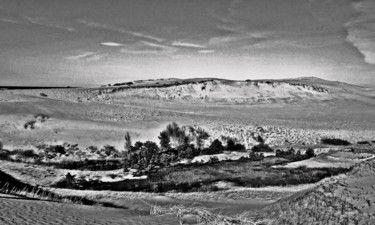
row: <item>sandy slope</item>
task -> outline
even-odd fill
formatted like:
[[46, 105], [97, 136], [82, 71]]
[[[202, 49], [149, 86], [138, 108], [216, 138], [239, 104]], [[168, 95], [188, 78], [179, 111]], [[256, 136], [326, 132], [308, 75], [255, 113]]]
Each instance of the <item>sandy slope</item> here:
[[[114, 145], [119, 149], [123, 149], [123, 136], [126, 131], [130, 131], [134, 140], [150, 140], [157, 141], [157, 135], [166, 124], [174, 120], [181, 124], [202, 126], [212, 134], [212, 138], [219, 138], [223, 136], [233, 137], [250, 147], [255, 144], [251, 136], [260, 126], [265, 130], [262, 134], [270, 145], [306, 144], [313, 145], [319, 143], [321, 137], [332, 136], [353, 141], [375, 139], [375, 124], [374, 119], [375, 101], [373, 89], [313, 78], [269, 81], [233, 81], [214, 79], [196, 79], [184, 80], [172, 79], [134, 82], [132, 86], [124, 86], [78, 89], [12, 90], [0, 90], [0, 137], [7, 149], [22, 148], [30, 148], [34, 145], [45, 143], [56, 143], [60, 144], [64, 142], [77, 143], [82, 147], [93, 145], [100, 147], [106, 144]], [[39, 113], [49, 114], [51, 118], [43, 122], [36, 121], [34, 130], [24, 129], [23, 125]], [[46, 93], [47, 97], [39, 96]]]
[[171, 217], [156, 217], [146, 216], [147, 212], [142, 212], [123, 209], [104, 208], [100, 207], [87, 206], [57, 203], [53, 202], [39, 201], [15, 198], [1, 196], [0, 199], [0, 224], [7, 225], [29, 225], [33, 224], [44, 225], [86, 225], [100, 224], [105, 225], [121, 225], [125, 224], [130, 225], [139, 225], [143, 224], [148, 225], [165, 225], [169, 224], [174, 225], [179, 223], [178, 219]]
[[325, 180], [312, 190], [300, 192], [289, 198], [282, 200], [258, 213], [264, 218], [268, 218], [272, 217], [278, 220], [274, 224], [374, 224], [375, 220], [375, 187], [373, 179], [375, 172], [375, 160], [370, 160], [356, 165], [351, 172], [330, 178]]

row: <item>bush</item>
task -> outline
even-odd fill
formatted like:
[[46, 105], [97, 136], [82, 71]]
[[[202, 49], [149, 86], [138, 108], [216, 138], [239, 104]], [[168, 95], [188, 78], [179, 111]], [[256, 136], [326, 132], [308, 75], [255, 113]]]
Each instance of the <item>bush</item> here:
[[99, 151], [103, 152], [106, 156], [110, 156], [117, 157], [119, 156], [119, 152], [118, 151], [114, 146], [106, 145]]
[[306, 150], [305, 155], [308, 159], [309, 158], [315, 157], [315, 153], [313, 149], [310, 148]]
[[4, 149], [3, 148], [3, 144], [0, 140], [0, 150]]
[[31, 120], [27, 122], [24, 124], [24, 129], [29, 129], [27, 128], [34, 129], [35, 127], [36, 120], [35, 122], [35, 120]]
[[252, 161], [262, 161], [264, 159], [264, 155], [262, 153], [258, 153], [252, 152], [251, 151], [249, 159]]
[[320, 141], [324, 144], [329, 145], [346, 146], [351, 145], [351, 143], [345, 140], [334, 138], [324, 138]]
[[269, 145], [262, 143], [261, 143], [257, 145], [252, 148], [252, 151], [255, 152], [273, 152], [273, 150]]
[[40, 93], [40, 96], [43, 97], [48, 97], [48, 95], [44, 93]]
[[237, 144], [231, 139], [230, 138], [227, 142], [226, 150], [231, 151], [243, 151], [245, 150], [245, 146], [241, 144], [237, 143]]
[[215, 139], [211, 144], [209, 148], [214, 149], [215, 149], [219, 152], [221, 152], [225, 149], [224, 148], [222, 144], [222, 142], [217, 139]]
[[372, 144], [368, 141], [358, 141], [357, 144], [362, 145], [370, 145]]
[[34, 117], [36, 119], [40, 118], [41, 120], [41, 122], [43, 122], [50, 118], [50, 116], [46, 114], [38, 113], [40, 114], [35, 114]]

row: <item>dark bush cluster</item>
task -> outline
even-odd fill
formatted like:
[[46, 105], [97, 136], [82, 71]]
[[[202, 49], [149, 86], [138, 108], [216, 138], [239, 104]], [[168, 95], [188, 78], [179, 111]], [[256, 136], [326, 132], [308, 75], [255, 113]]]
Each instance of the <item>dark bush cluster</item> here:
[[228, 151], [244, 151], [246, 150], [245, 146], [239, 143], [235, 143], [234, 140], [230, 139], [227, 141], [227, 145], [225, 149]]
[[324, 144], [329, 145], [346, 146], [352, 145], [351, 144], [351, 143], [345, 140], [334, 138], [324, 138], [320, 141]]
[[40, 119], [41, 122], [45, 122], [46, 120], [50, 118], [50, 116], [46, 114], [40, 113], [36, 114], [34, 116], [35, 119]]
[[299, 161], [311, 158], [315, 156], [315, 154], [314, 150], [310, 148], [306, 150], [305, 154], [301, 154], [300, 151], [297, 151], [297, 152], [292, 148], [291, 148], [287, 151], [276, 150], [276, 157], [284, 158], [289, 160], [292, 161]]
[[255, 152], [273, 152], [274, 150], [268, 145], [262, 142], [260, 144], [253, 146], [252, 151]]
[[56, 168], [63, 169], [85, 170], [95, 171], [102, 170], [111, 170], [120, 169], [123, 167], [123, 163], [119, 160], [114, 159], [110, 160], [93, 160], [73, 161], [69, 161], [53, 162], [43, 163], [43, 165], [52, 166]]
[[34, 129], [35, 129], [35, 125], [36, 121], [34, 120], [29, 120], [31, 121], [27, 121], [24, 125], [24, 129], [29, 129], [27, 128]]

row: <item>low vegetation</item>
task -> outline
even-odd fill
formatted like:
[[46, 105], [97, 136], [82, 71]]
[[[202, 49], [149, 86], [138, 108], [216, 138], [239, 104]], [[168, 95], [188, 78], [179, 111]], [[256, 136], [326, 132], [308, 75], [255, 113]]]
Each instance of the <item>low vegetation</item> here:
[[36, 120], [31, 120], [27, 121], [24, 125], [24, 129], [29, 129], [27, 128], [31, 129], [35, 129], [35, 126]]
[[320, 141], [324, 144], [329, 145], [346, 146], [347, 146], [351, 145], [351, 143], [345, 140], [340, 139], [336, 138], [324, 138]]
[[254, 225], [261, 224], [265, 225], [270, 224], [274, 221], [267, 219], [255, 222], [253, 219], [248, 217], [246, 213], [243, 213], [232, 216], [223, 215], [214, 211], [201, 206], [196, 206], [187, 207], [183, 205], [177, 205], [169, 207], [164, 207], [156, 205], [150, 205], [151, 207], [150, 214], [154, 216], [167, 215], [171, 214], [176, 216], [180, 218], [181, 224], [197, 224], [220, 225]]
[[303, 167], [297, 168], [272, 168], [271, 166], [285, 162], [284, 160], [266, 159], [262, 161], [252, 161], [249, 159], [244, 159], [237, 161], [226, 161], [203, 164], [198, 163], [186, 165], [180, 165], [172, 167], [161, 168], [157, 171], [150, 172], [147, 179], [135, 180], [130, 180], [108, 183], [96, 181], [89, 181], [71, 178], [70, 176], [56, 184], [56, 187], [67, 188], [102, 190], [127, 191], [162, 192], [173, 191], [185, 192], [198, 191], [216, 191], [220, 189], [215, 184], [220, 181], [229, 183], [235, 186], [248, 187], [280, 186], [313, 183], [327, 177], [348, 171], [350, 169], [334, 168], [307, 168]]
[[[49, 190], [40, 187], [27, 184], [20, 181], [5, 173], [0, 170], [0, 193], [6, 194], [10, 194], [34, 199], [38, 199], [54, 201], [61, 202], [69, 202], [77, 204], [93, 205], [98, 203], [88, 199], [84, 197], [79, 197], [71, 195], [69, 196], [61, 196], [54, 193]], [[112, 206], [111, 204], [107, 206]]]

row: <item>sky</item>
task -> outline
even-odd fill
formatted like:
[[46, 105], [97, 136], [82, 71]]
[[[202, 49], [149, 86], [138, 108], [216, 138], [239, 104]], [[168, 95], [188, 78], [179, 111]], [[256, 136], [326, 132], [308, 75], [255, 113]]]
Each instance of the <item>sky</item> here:
[[36, 86], [93, 86], [141, 79], [211, 77], [239, 80], [244, 79], [273, 79], [311, 76], [363, 85], [375, 85], [375, 0], [369, 0], [118, 0], [0, 0], [0, 86], [11, 85]]

